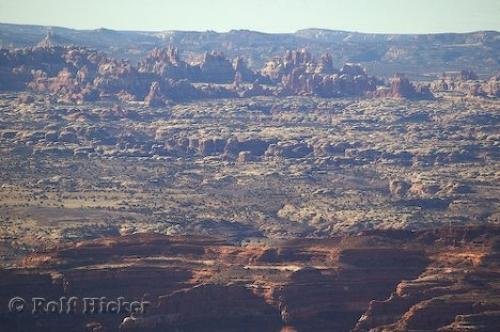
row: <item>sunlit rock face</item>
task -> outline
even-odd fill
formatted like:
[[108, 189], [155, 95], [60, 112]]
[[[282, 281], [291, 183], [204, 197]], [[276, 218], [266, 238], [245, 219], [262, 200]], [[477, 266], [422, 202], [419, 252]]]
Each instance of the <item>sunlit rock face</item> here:
[[404, 75], [396, 74], [390, 81], [390, 88], [381, 88], [374, 92], [374, 96], [381, 97], [397, 98], [414, 99], [433, 99], [434, 97], [430, 90], [429, 86], [421, 84], [416, 84], [411, 83]]
[[[2, 299], [7, 299], [14, 294], [18, 296], [105, 296], [110, 299], [119, 296], [132, 299], [145, 299], [152, 303], [145, 314], [132, 316], [122, 315], [94, 316], [93, 323], [110, 330], [147, 331], [170, 328], [193, 330], [227, 328], [237, 329], [241, 327], [272, 331], [282, 328], [349, 331], [421, 329], [426, 330], [452, 330], [466, 324], [494, 327], [500, 304], [491, 289], [494, 276], [499, 273], [496, 261], [499, 231], [493, 227], [468, 227], [416, 232], [402, 231], [379, 231], [327, 239], [282, 241], [278, 243], [235, 245], [223, 240], [200, 236], [168, 236], [149, 234], [138, 234], [87, 241], [29, 255], [17, 262], [15, 268], [1, 271]], [[23, 330], [36, 323], [56, 331], [64, 331], [68, 325], [59, 317], [51, 316], [35, 321], [30, 315], [18, 320], [3, 310], [0, 317], [2, 323]], [[84, 327], [88, 322], [84, 314], [71, 316], [73, 327]]]
[[281, 89], [280, 93], [284, 95], [316, 95], [324, 97], [361, 96], [366, 94], [367, 92], [375, 90], [377, 83], [376, 79], [368, 77], [364, 69], [359, 64], [346, 64], [339, 70], [334, 68], [331, 56], [328, 54], [322, 55], [318, 61], [305, 49], [299, 50], [287, 51], [283, 57], [276, 58], [266, 63], [261, 72], [262, 75], [281, 84]]

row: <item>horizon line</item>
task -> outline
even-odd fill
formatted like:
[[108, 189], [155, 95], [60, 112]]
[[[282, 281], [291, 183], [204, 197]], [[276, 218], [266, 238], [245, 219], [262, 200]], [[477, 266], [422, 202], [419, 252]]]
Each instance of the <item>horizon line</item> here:
[[461, 32], [451, 31], [428, 32], [424, 33], [420, 32], [372, 32], [353, 30], [338, 29], [317, 27], [305, 27], [294, 31], [284, 32], [275, 32], [247, 29], [249, 28], [233, 28], [225, 31], [209, 29], [201, 30], [190, 30], [174, 29], [154, 30], [128, 29], [117, 29], [105, 27], [85, 28], [81, 28], [59, 25], [47, 25], [41, 24], [21, 23], [0, 21], [0, 25], [25, 26], [47, 28], [52, 28], [65, 29], [79, 31], [91, 31], [106, 30], [120, 32], [157, 33], [172, 32], [187, 32], [200, 33], [213, 32], [221, 34], [228, 33], [235, 31], [245, 31], [264, 34], [295, 34], [301, 31], [314, 30], [340, 32], [379, 35], [428, 35], [451, 34], [469, 34], [485, 32], [489, 32], [500, 33], [500, 31], [491, 29], [470, 30]]

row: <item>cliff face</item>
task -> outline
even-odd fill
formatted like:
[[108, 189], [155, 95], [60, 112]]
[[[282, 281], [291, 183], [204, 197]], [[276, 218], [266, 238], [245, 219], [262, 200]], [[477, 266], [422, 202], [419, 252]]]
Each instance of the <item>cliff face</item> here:
[[[436, 253], [431, 263], [417, 278], [400, 282], [389, 298], [383, 301], [372, 301], [367, 311], [358, 322], [354, 331], [406, 331], [410, 330], [429, 331], [493, 331], [497, 329], [500, 316], [500, 304], [498, 300], [500, 289], [496, 281], [500, 279], [498, 243], [498, 239], [484, 244], [485, 248], [479, 248], [469, 245], [453, 245], [445, 252]], [[465, 231], [464, 238], [469, 235]]]
[[46, 328], [56, 331], [88, 330], [157, 331], [176, 327], [190, 331], [237, 330], [243, 327], [260, 331], [274, 331], [281, 328], [299, 331], [347, 331], [353, 329], [357, 331], [436, 330], [448, 331], [473, 326], [479, 331], [488, 331], [498, 320], [499, 305], [497, 280], [500, 273], [498, 262], [499, 228], [483, 228], [420, 232], [376, 231], [355, 236], [318, 240], [292, 240], [266, 244], [236, 245], [212, 238], [152, 235], [147, 234], [108, 238], [78, 243], [27, 256], [14, 267], [2, 270], [0, 301], [7, 303], [14, 295], [29, 299], [35, 296], [56, 299], [63, 296], [116, 298], [122, 296], [129, 300], [146, 300], [152, 303], [143, 314], [94, 315], [74, 314], [69, 318], [63, 315], [42, 315], [34, 317], [27, 313], [13, 314], [2, 307], [0, 325], [21, 331]]

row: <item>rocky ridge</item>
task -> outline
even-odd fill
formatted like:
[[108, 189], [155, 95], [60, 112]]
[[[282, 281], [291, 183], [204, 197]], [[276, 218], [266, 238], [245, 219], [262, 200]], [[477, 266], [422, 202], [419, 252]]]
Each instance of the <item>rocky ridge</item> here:
[[[281, 96], [294, 95], [311, 95], [330, 98], [337, 97], [356, 97], [368, 95], [384, 84], [381, 80], [368, 76], [363, 68], [356, 64], [346, 64], [340, 69], [334, 68], [331, 56], [326, 54], [316, 60], [307, 50], [287, 51], [283, 57], [278, 57], [268, 62], [259, 73], [250, 69], [243, 58], [237, 57], [232, 62], [219, 52], [206, 52], [199, 62], [188, 63], [180, 58], [178, 50], [174, 48], [154, 49], [136, 66], [127, 61], [110, 58], [96, 51], [78, 47], [67, 47], [55, 46], [47, 40], [36, 47], [28, 49], [7, 50], [3, 48], [0, 52], [1, 73], [0, 90], [29, 90], [54, 96], [59, 102], [76, 103], [100, 100], [143, 101], [150, 106], [160, 106], [169, 101], [183, 101], [204, 98], [224, 98], [275, 95]], [[431, 93], [416, 93], [413, 85], [406, 80], [398, 85], [393, 83], [391, 93], [384, 96], [403, 98], [432, 98]], [[377, 96], [382, 94], [371, 94]]]

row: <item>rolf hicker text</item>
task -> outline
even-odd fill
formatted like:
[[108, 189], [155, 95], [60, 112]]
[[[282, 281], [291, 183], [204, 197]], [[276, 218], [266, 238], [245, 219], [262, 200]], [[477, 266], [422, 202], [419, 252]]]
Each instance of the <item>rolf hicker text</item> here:
[[110, 299], [106, 297], [81, 297], [72, 296], [70, 297], [61, 297], [57, 299], [50, 300], [43, 297], [34, 297], [28, 300], [21, 297], [14, 297], [9, 301], [8, 308], [11, 313], [22, 313], [29, 312], [33, 314], [74, 314], [79, 313], [88, 315], [99, 314], [141, 314], [145, 313], [146, 309], [150, 304], [150, 302], [141, 300], [128, 301], [123, 297], [118, 297], [115, 299]]

